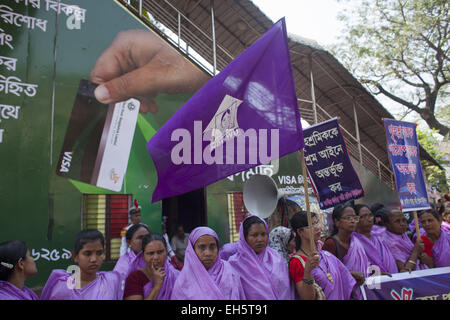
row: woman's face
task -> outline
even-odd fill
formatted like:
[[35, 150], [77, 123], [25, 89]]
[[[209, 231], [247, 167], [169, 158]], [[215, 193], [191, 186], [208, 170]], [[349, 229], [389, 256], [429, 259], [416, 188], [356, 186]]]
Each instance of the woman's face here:
[[74, 260], [78, 265], [81, 271], [86, 274], [90, 274], [90, 275], [94, 274], [99, 270], [102, 265], [104, 258], [104, 249], [100, 240], [97, 240], [86, 243], [78, 253], [74, 255]]
[[25, 276], [28, 277], [33, 275], [37, 273], [37, 268], [35, 262], [33, 258], [30, 254], [30, 251], [28, 250], [27, 249], [26, 258], [27, 259], [23, 260], [23, 268]]
[[[314, 232], [314, 241], [316, 241], [320, 240], [321, 236], [321, 227], [319, 219], [317, 216], [313, 216], [311, 220]], [[298, 234], [302, 239], [302, 244], [303, 242], [304, 241], [309, 242], [310, 236], [310, 228], [308, 227], [304, 227], [300, 229], [299, 228]]]
[[399, 235], [401, 235], [407, 231], [407, 221], [403, 213], [401, 212], [393, 212], [389, 215], [388, 220], [387, 224], [386, 222], [386, 227], [389, 232]]
[[266, 247], [268, 243], [268, 235], [264, 224], [260, 223], [255, 223], [250, 226], [246, 239], [246, 241], [248, 244], [255, 252], [257, 254], [261, 253]]
[[167, 258], [167, 251], [164, 245], [161, 241], [157, 240], [155, 240], [148, 243], [145, 247], [143, 254], [144, 252], [144, 260], [148, 266], [152, 265], [154, 269], [157, 269], [163, 267]]
[[340, 219], [336, 221], [336, 227], [340, 230], [346, 231], [348, 232], [352, 232], [356, 230], [356, 227], [359, 220], [359, 216], [356, 215], [353, 208], [349, 207], [345, 208]]
[[210, 235], [203, 235], [198, 238], [194, 246], [194, 250], [197, 256], [202, 263], [206, 270], [212, 267], [215, 263], [217, 259], [218, 255], [218, 248], [216, 239]]
[[431, 213], [425, 213], [420, 216], [420, 219], [421, 223], [427, 234], [439, 234], [440, 231], [441, 221], [437, 220]]
[[374, 224], [374, 216], [368, 207], [364, 207], [360, 209], [359, 214], [359, 221], [357, 224], [357, 228], [358, 232], [363, 233], [368, 233], [371, 231]]
[[138, 254], [141, 249], [142, 251], [142, 241], [143, 237], [149, 234], [148, 230], [146, 228], [142, 227], [137, 230], [130, 241], [127, 241], [130, 247], [136, 255], [137, 254]]

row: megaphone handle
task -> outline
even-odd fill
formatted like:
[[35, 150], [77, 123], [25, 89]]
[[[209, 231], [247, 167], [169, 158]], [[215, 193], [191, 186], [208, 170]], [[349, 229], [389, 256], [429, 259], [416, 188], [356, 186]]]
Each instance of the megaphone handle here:
[[310, 209], [309, 196], [308, 190], [307, 173], [305, 161], [304, 156], [304, 149], [302, 149], [298, 152], [300, 153], [302, 172], [304, 184], [305, 204], [306, 204], [307, 218], [310, 234], [310, 244], [311, 252], [317, 252], [314, 240], [314, 231], [312, 225], [312, 221]]

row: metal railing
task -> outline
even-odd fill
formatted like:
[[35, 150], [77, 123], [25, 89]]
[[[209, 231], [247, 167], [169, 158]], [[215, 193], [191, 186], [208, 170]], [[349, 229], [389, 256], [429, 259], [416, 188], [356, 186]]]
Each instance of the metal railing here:
[[[194, 61], [203, 69], [211, 75], [215, 75], [217, 71], [219, 71], [226, 67], [234, 58], [230, 53], [214, 41], [214, 30], [210, 30], [213, 37], [210, 36], [197, 26], [166, 0], [163, 0], [168, 8], [164, 8], [155, 1], [149, 0], [118, 0], [128, 9], [158, 29], [163, 37], [175, 46], [184, 54]], [[347, 130], [340, 125], [349, 153], [364, 166], [394, 191], [395, 186], [393, 174], [392, 170], [382, 162], [362, 144]], [[311, 108], [300, 108], [301, 115], [304, 120], [311, 124], [322, 122], [332, 118], [316, 101], [316, 112]], [[300, 101], [312, 104], [312, 101], [297, 99]], [[214, 28], [214, 22], [212, 22], [212, 28]], [[191, 46], [195, 45], [195, 50]]]

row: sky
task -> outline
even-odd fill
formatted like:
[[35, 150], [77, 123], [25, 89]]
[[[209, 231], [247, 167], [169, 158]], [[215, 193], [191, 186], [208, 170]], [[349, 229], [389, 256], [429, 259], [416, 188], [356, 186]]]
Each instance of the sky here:
[[338, 35], [341, 34], [344, 24], [337, 19], [338, 12], [343, 9], [344, 5], [334, 0], [251, 0], [257, 6], [274, 22], [285, 16], [286, 21], [287, 32], [291, 33], [314, 40], [322, 46], [329, 45], [336, 41]]

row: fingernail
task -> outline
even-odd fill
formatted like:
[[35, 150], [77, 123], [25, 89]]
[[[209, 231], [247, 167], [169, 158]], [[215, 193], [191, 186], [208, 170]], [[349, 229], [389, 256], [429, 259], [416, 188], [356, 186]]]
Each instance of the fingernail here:
[[101, 85], [97, 87], [94, 92], [96, 99], [100, 101], [101, 102], [108, 102], [109, 98], [110, 100], [110, 95], [108, 89], [103, 85]]

